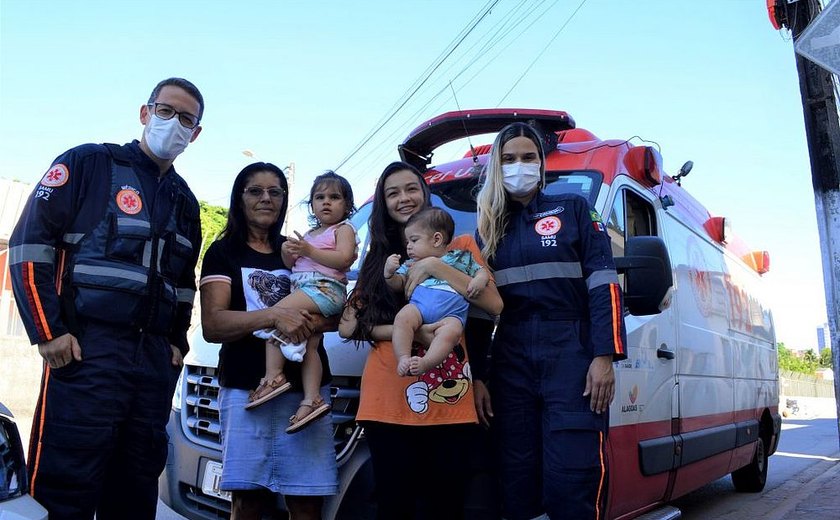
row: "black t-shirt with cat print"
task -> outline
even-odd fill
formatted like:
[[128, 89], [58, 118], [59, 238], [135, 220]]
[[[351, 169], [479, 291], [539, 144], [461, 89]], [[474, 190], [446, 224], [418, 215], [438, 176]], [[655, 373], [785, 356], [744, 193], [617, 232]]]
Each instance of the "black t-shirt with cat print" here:
[[[231, 288], [229, 310], [240, 311], [259, 310], [273, 305], [290, 292], [289, 270], [284, 264], [279, 252], [267, 254], [258, 252], [245, 245], [235, 245], [223, 239], [212, 243], [206, 252], [202, 266], [200, 287], [212, 282], [229, 283]], [[220, 385], [227, 388], [254, 389], [265, 372], [265, 341], [248, 334], [238, 339], [222, 344], [219, 354], [218, 375]], [[300, 391], [300, 363], [286, 361], [285, 373], [294, 390]], [[319, 350], [323, 368], [322, 385], [329, 383], [331, 378], [326, 351], [321, 343]]]

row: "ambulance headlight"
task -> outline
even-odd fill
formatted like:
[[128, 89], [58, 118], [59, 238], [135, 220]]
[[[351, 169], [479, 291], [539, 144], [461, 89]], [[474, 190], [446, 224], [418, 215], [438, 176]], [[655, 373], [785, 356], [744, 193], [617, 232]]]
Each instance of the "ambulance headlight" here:
[[172, 400], [172, 410], [176, 412], [180, 412], [182, 399], [182, 391], [183, 381], [185, 370], [186, 369], [182, 369], [179, 375], [175, 388]]

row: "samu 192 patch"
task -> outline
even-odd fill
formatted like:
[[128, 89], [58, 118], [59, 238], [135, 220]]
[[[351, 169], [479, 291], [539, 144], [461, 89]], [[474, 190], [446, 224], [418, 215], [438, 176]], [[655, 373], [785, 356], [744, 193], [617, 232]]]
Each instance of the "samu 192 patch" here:
[[124, 187], [116, 196], [116, 203], [120, 210], [130, 215], [134, 215], [140, 212], [142, 208], [142, 201], [137, 190], [130, 187]]
[[69, 169], [63, 164], [60, 163], [53, 166], [45, 173], [40, 182], [42, 186], [54, 188], [64, 185], [69, 179]]

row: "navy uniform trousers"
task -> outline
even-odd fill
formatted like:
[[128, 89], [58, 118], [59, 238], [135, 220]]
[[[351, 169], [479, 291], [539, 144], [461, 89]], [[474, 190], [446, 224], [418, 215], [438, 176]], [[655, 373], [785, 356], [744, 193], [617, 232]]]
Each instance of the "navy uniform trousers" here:
[[604, 518], [607, 489], [606, 435], [608, 420], [607, 414], [598, 415], [590, 411], [590, 398], [582, 396], [593, 353], [584, 346], [589, 344], [589, 322], [573, 320], [550, 320], [534, 317], [500, 322], [493, 343], [491, 370], [491, 390], [498, 450], [502, 495], [505, 506], [504, 517], [508, 520], [527, 520], [547, 513], [552, 520], [567, 519], [579, 520]]
[[171, 365], [172, 352], [167, 337], [131, 331], [114, 325], [87, 321], [78, 337], [83, 359], [57, 369], [45, 368], [33, 425], [29, 463], [32, 496], [48, 509], [51, 520], [94, 518], [94, 512], [98, 520], [119, 519], [153, 519], [156, 513], [158, 481], [167, 457], [168, 438], [165, 430], [179, 368]]

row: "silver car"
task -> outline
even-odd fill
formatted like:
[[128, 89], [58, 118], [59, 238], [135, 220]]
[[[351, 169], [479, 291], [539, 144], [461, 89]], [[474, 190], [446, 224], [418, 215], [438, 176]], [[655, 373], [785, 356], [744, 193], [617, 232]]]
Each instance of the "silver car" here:
[[0, 403], [0, 518], [14, 520], [43, 520], [48, 518], [47, 511], [28, 494], [28, 479], [22, 443], [16, 423], [12, 414], [6, 406]]

